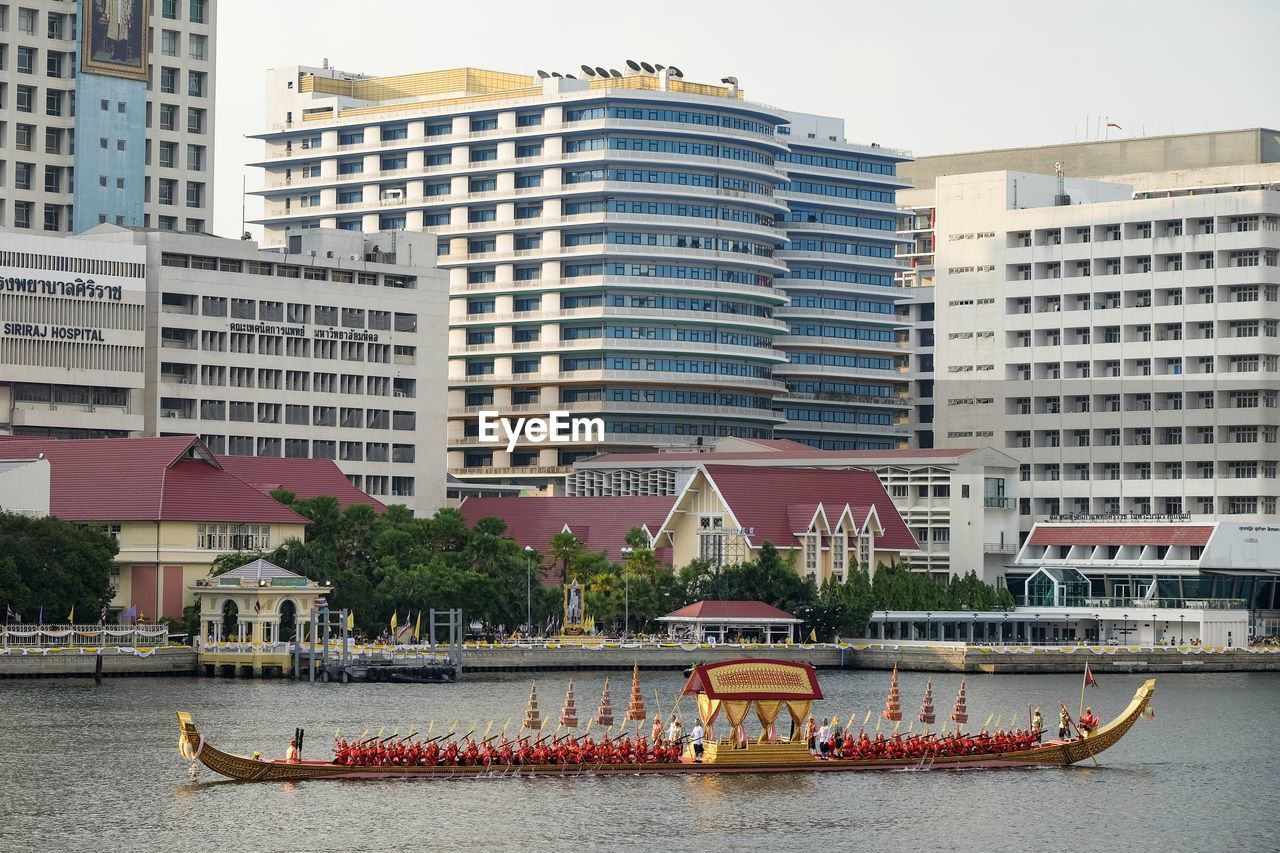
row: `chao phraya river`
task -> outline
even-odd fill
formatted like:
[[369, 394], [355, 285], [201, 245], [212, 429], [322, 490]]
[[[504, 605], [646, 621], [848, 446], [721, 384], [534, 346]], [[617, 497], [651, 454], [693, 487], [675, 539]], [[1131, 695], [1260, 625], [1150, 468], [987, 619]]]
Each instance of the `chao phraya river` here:
[[[1185, 851], [1280, 849], [1273, 794], [1280, 761], [1280, 678], [1273, 674], [1158, 675], [1154, 721], [1143, 720], [1093, 768], [713, 777], [321, 782], [294, 784], [244, 784], [221, 781], [204, 767], [194, 783], [177, 751], [176, 709], [190, 710], [213, 744], [233, 752], [282, 754], [295, 726], [306, 727], [305, 754], [327, 756], [336, 727], [346, 734], [459, 721], [462, 732], [476, 720], [520, 721], [528, 696], [528, 678], [473, 675], [456, 685], [329, 685], [185, 679], [108, 679], [100, 688], [87, 681], [0, 681], [0, 846], [1, 850], [345, 851], [349, 850], [628, 851], [1064, 850]], [[972, 723], [996, 714], [1025, 723], [1027, 702], [1037, 703], [1052, 726], [1057, 700], [1077, 705], [1080, 676], [969, 676], [966, 689]], [[882, 672], [822, 672], [827, 700], [817, 703], [816, 714], [862, 717], [882, 705], [889, 678]], [[1101, 672], [1086, 698], [1105, 721], [1125, 707], [1141, 677]], [[641, 673], [649, 713], [657, 690], [665, 714], [682, 681], [678, 673]], [[557, 717], [570, 673], [543, 673], [537, 682], [543, 715]], [[598, 701], [605, 673], [574, 674], [578, 713], [585, 723]], [[926, 675], [902, 674], [903, 713], [910, 716], [919, 706]], [[949, 713], [959, 678], [933, 674], [938, 719]], [[631, 674], [611, 674], [615, 713], [625, 711]], [[680, 706], [687, 724], [694, 709], [687, 699]]]

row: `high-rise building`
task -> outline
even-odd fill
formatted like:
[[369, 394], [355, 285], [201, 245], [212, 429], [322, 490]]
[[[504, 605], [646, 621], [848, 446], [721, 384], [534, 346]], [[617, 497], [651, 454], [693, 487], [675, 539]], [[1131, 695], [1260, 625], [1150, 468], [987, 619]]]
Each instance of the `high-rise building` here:
[[891, 450], [903, 445], [909, 435], [907, 408], [911, 394], [906, 373], [910, 368], [907, 294], [894, 284], [903, 264], [894, 257], [899, 215], [895, 205], [896, 192], [909, 185], [896, 174], [897, 164], [908, 160], [908, 155], [875, 144], [857, 145], [845, 142], [843, 120], [789, 112], [778, 131], [790, 149], [778, 156], [789, 176], [778, 195], [789, 207], [782, 217], [788, 238], [779, 257], [788, 267], [778, 281], [790, 302], [775, 313], [790, 327], [775, 343], [788, 354], [788, 363], [775, 368], [774, 374], [786, 382], [786, 390], [777, 403], [786, 420], [776, 434], [826, 450]]
[[212, 217], [215, 0], [26, 0], [20, 3], [0, 3], [0, 193], [0, 226], [54, 233], [81, 232], [101, 223], [197, 232], [208, 231]]
[[[268, 74], [264, 201], [266, 242], [273, 245], [306, 228], [426, 230], [438, 236], [438, 265], [450, 272], [449, 468], [454, 475], [545, 485], [563, 478], [574, 460], [603, 450], [691, 444], [718, 436], [769, 438], [776, 429], [816, 447], [882, 449], [905, 444], [906, 364], [893, 285], [896, 167], [908, 154], [874, 145], [848, 145], [839, 120], [796, 115], [745, 100], [734, 77], [715, 85], [691, 83], [676, 69], [629, 61], [626, 73], [584, 66], [581, 79], [543, 72], [539, 77], [466, 68], [376, 79], [325, 68], [284, 67]], [[511, 450], [481, 442], [476, 416], [485, 408], [523, 416], [563, 411], [604, 420], [605, 440], [590, 447], [520, 443]]]
[[[430, 266], [432, 238], [418, 234], [364, 234], [316, 230], [297, 236], [286, 252], [261, 250], [250, 241], [105, 226], [73, 239], [0, 231], [0, 434], [60, 438], [110, 438], [149, 435], [198, 435], [215, 455], [332, 459], [355, 486], [384, 501], [428, 514], [444, 504], [444, 442], [447, 297], [442, 275]], [[408, 266], [415, 242], [426, 265]]]
[[1186, 516], [1197, 520], [1274, 521], [1280, 497], [1277, 388], [1280, 364], [1280, 167], [1254, 166], [1256, 181], [1215, 186], [1185, 174], [1183, 188], [1153, 177], [1145, 182], [1159, 189], [1016, 172], [939, 176], [927, 206], [931, 227], [917, 232], [931, 242], [936, 318], [934, 441], [939, 447], [995, 446], [1019, 460], [1019, 506], [1024, 533], [1035, 521], [1070, 516]]

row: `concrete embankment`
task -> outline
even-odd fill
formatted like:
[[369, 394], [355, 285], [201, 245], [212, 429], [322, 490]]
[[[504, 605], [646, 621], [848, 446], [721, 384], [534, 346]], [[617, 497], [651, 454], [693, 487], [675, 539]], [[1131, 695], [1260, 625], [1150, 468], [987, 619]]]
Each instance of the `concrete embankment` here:
[[[97, 665], [97, 654], [60, 651], [17, 653], [11, 650], [0, 656], [0, 678], [94, 678]], [[148, 653], [121, 653], [112, 648], [102, 654], [102, 677], [180, 675], [193, 675], [196, 665], [195, 650], [184, 648], [158, 648]]]
[[722, 646], [702, 646], [692, 650], [670, 647], [641, 646], [632, 648], [563, 646], [558, 648], [524, 648], [494, 647], [483, 649], [466, 649], [463, 656], [464, 672], [487, 672], [566, 670], [628, 670], [637, 664], [642, 669], [661, 669], [682, 670], [695, 663], [709, 663], [745, 657], [807, 662], [818, 668], [838, 668], [848, 665], [852, 649], [826, 645], [808, 647], [769, 647], [737, 648]]
[[1080, 672], [1087, 661], [1095, 672], [1107, 671], [1164, 673], [1175, 672], [1241, 672], [1280, 671], [1280, 649], [1192, 649], [1137, 647], [1016, 646], [998, 647], [957, 644], [888, 643], [855, 644], [849, 649], [848, 666], [858, 669], [889, 670], [896, 664], [901, 670], [1008, 674]]

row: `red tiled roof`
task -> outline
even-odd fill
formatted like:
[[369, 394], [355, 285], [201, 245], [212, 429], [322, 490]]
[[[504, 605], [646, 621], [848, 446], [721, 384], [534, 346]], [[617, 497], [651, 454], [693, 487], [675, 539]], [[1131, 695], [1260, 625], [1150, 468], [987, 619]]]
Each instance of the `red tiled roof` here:
[[727, 601], [711, 601], [705, 600], [690, 604], [668, 614], [666, 618], [679, 619], [701, 619], [705, 620], [730, 619], [788, 620], [794, 618], [792, 614], [764, 602], [735, 600]]
[[737, 521], [744, 528], [755, 528], [750, 540], [754, 546], [766, 541], [788, 547], [797, 543], [791, 506], [821, 504], [830, 523], [835, 525], [846, 506], [864, 508], [862, 518], [855, 517], [855, 521], [864, 521], [869, 507], [874, 506], [884, 531], [876, 540], [877, 547], [902, 551], [915, 550], [919, 547], [875, 473], [867, 470], [843, 469], [774, 468], [707, 464], [703, 467], [724, 498]]
[[619, 549], [625, 546], [624, 536], [632, 527], [647, 526], [650, 533], [656, 535], [675, 501], [675, 496], [661, 497], [521, 497], [469, 498], [462, 504], [461, 512], [468, 525], [474, 525], [481, 517], [494, 516], [507, 521], [507, 535], [522, 546], [530, 546], [545, 556], [553, 536], [567, 527], [591, 551], [604, 551], [610, 559], [621, 560]]
[[1141, 524], [1133, 525], [1099, 524], [1090, 525], [1080, 524], [1047, 526], [1037, 523], [1028, 540], [1028, 544], [1044, 546], [1068, 545], [1097, 546], [1149, 545], [1162, 546], [1168, 545], [1205, 546], [1216, 527], [1211, 524]]
[[353, 504], [368, 504], [377, 512], [385, 512], [385, 505], [353, 486], [333, 460], [273, 457], [217, 456], [217, 461], [226, 469], [264, 493], [269, 494], [272, 489], [282, 488], [292, 492], [299, 499], [327, 496], [335, 498], [343, 510]]
[[[0, 459], [29, 458], [42, 454], [50, 461], [50, 512], [68, 521], [101, 521], [171, 520], [270, 523], [306, 523], [306, 519], [222, 468], [206, 447], [191, 435], [118, 439], [59, 440], [50, 438], [4, 437], [0, 442]], [[185, 458], [193, 447], [198, 458]]]
[[976, 452], [973, 448], [953, 449], [937, 448], [893, 450], [844, 450], [836, 451], [815, 449], [793, 442], [787, 442], [795, 447], [753, 451], [631, 453], [618, 451], [606, 453], [581, 462], [597, 463], [606, 461], [613, 464], [668, 462], [702, 462], [708, 464], [716, 464], [758, 460], [782, 463], [801, 460], [807, 461], [812, 460], [827, 463], [838, 463], [845, 460], [855, 463], [861, 460], [907, 458], [936, 458], [957, 457]]

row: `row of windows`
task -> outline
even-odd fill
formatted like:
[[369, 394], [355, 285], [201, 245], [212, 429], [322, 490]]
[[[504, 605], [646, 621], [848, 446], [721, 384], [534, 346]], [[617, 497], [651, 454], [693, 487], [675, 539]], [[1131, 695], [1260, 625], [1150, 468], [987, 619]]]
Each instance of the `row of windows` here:
[[892, 176], [896, 174], [896, 164], [876, 161], [869, 161], [850, 158], [791, 151], [786, 153], [779, 154], [777, 158], [780, 162], [785, 162], [834, 169]]
[[872, 300], [823, 297], [807, 294], [790, 294], [790, 307], [815, 308], [833, 310], [855, 311], [891, 315], [895, 314], [895, 307], [893, 303], [881, 302]]
[[814, 209], [794, 205], [789, 212], [780, 215], [779, 220], [786, 222], [824, 224], [887, 231], [897, 231], [897, 222], [890, 218], [854, 215]]
[[565, 153], [573, 153], [608, 149], [613, 150], [670, 153], [693, 156], [714, 157], [770, 165], [774, 163], [774, 157], [765, 153], [726, 145], [670, 139], [611, 137], [590, 137], [565, 140]]
[[829, 353], [801, 352], [789, 352], [789, 360], [791, 364], [837, 366], [878, 370], [896, 370], [894, 359], [870, 356], [858, 356]]
[[849, 327], [828, 325], [792, 323], [789, 334], [797, 336], [819, 337], [887, 342], [891, 343], [895, 341], [895, 333], [891, 330], [857, 327]]
[[893, 204], [895, 200], [895, 192], [851, 186], [844, 186], [806, 181], [791, 181], [779, 185], [778, 189], [782, 191], [845, 198], [889, 204]]
[[789, 421], [878, 425], [891, 426], [894, 421], [894, 415], [890, 413], [870, 412], [854, 412], [825, 409], [819, 410], [786, 408], [783, 413]]
[[881, 397], [888, 398], [896, 396], [896, 389], [891, 386], [861, 383], [853, 383], [812, 380], [796, 380], [789, 383], [788, 392], [811, 394], [820, 399], [840, 399], [844, 397]]
[[774, 126], [738, 116], [711, 112], [654, 108], [640, 108], [609, 105], [564, 110], [564, 122], [569, 123], [583, 121], [600, 120], [606, 117], [640, 121], [656, 121], [707, 126], [723, 127], [770, 135], [774, 134]]
[[892, 275], [816, 267], [798, 266], [790, 266], [783, 277], [789, 279], [818, 280], [891, 287], [895, 286]]
[[855, 255], [865, 257], [871, 257], [891, 259], [895, 257], [894, 247], [886, 246], [861, 244], [839, 241], [812, 239], [795, 239], [787, 242], [783, 248], [790, 251], [805, 251]]
[[772, 287], [772, 277], [736, 270], [713, 267], [700, 267], [665, 264], [608, 263], [595, 262], [580, 264], [565, 264], [562, 268], [562, 277], [571, 278], [607, 275], [685, 279], [728, 282], [763, 287]]

